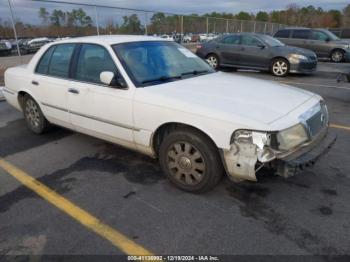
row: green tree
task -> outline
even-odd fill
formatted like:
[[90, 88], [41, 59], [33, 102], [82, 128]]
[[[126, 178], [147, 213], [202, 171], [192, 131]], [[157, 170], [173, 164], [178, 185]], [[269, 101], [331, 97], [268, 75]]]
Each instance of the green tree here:
[[143, 33], [143, 27], [137, 15], [138, 14], [133, 14], [129, 16], [123, 16], [123, 23], [120, 27], [121, 34], [122, 33], [135, 34], [139, 34]]
[[47, 8], [40, 7], [39, 12], [39, 18], [42, 19], [43, 23], [46, 24], [48, 23], [49, 17], [49, 12], [45, 9]]
[[262, 21], [267, 22], [269, 20], [269, 16], [267, 12], [266, 12], [261, 11], [257, 13], [256, 18], [257, 21]]
[[51, 14], [49, 18], [52, 25], [57, 26], [62, 26], [65, 22], [66, 15], [62, 10], [54, 9]]
[[242, 20], [251, 20], [251, 15], [249, 13], [242, 11], [240, 12], [236, 15], [236, 17], [237, 19]]

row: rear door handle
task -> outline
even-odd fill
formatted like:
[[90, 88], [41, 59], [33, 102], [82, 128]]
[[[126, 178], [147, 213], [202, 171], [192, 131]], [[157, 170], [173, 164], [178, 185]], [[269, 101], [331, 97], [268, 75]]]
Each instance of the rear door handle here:
[[69, 88], [68, 91], [69, 92], [75, 94], [79, 94], [79, 90], [73, 88]]
[[31, 83], [34, 85], [39, 85], [39, 82], [33, 80]]

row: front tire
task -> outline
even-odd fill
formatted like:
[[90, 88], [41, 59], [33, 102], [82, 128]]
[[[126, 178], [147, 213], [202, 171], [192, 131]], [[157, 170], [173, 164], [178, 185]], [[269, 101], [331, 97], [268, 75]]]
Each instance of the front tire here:
[[284, 77], [288, 75], [289, 73], [290, 68], [289, 63], [286, 59], [280, 58], [276, 58], [278, 59], [274, 59], [271, 64], [271, 73], [275, 76], [280, 77]]
[[344, 51], [340, 50], [337, 49], [337, 50], [332, 51], [331, 56], [331, 58], [330, 56], [332, 62], [337, 63], [339, 63], [343, 61], [345, 56]]
[[209, 54], [206, 58], [206, 60], [211, 67], [216, 70], [218, 70], [220, 65], [219, 64], [219, 59], [217, 55], [213, 54]]
[[160, 146], [159, 153], [159, 159], [161, 168], [171, 182], [181, 189], [188, 192], [195, 193], [202, 193], [210, 190], [219, 182], [224, 172], [222, 163], [216, 146], [206, 136], [201, 133], [188, 128], [173, 131], [165, 136]]
[[48, 130], [49, 126], [49, 123], [44, 116], [39, 106], [35, 100], [31, 97], [27, 95], [23, 98], [23, 112], [24, 116], [27, 126], [30, 130], [36, 134], [40, 134], [44, 133]]

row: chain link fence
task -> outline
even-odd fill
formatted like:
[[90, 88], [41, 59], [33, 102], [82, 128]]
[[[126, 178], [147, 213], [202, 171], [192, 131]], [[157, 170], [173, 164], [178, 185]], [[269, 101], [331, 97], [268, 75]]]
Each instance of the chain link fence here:
[[0, 39], [8, 39], [12, 44], [12, 53], [17, 52], [20, 56], [22, 45], [35, 38], [47, 39], [48, 42], [67, 37], [107, 34], [122, 34], [155, 35], [167, 38], [173, 38], [179, 42], [189, 42], [206, 41], [222, 34], [238, 32], [254, 32], [268, 34], [273, 34], [279, 29], [283, 28], [284, 25], [266, 22], [227, 19], [210, 17], [182, 15], [178, 14], [106, 6], [85, 4], [78, 4], [69, 2], [55, 1], [42, 1], [34, 0], [30, 1], [16, 0], [0, 0]]

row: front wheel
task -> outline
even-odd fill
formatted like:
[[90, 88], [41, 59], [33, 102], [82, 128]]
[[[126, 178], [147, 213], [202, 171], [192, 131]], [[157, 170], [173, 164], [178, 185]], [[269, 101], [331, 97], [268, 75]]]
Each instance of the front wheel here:
[[343, 61], [345, 56], [343, 51], [341, 50], [334, 50], [331, 54], [331, 60], [332, 62], [339, 63]]
[[23, 102], [23, 111], [26, 122], [29, 129], [33, 132], [37, 134], [41, 134], [48, 130], [49, 126], [49, 123], [44, 116], [39, 106], [35, 100], [31, 97], [27, 95], [27, 96], [24, 97]]
[[271, 65], [271, 73], [276, 76], [280, 77], [284, 77], [288, 75], [289, 71], [289, 64], [287, 60], [282, 58], [278, 58], [274, 60], [273, 61]]
[[211, 67], [216, 70], [219, 68], [219, 60], [218, 56], [215, 55], [215, 54], [211, 54], [207, 56], [206, 60]]
[[191, 129], [184, 129], [182, 130], [176, 130], [168, 134], [163, 140], [160, 146], [159, 153], [159, 159], [161, 167], [163, 171], [171, 182], [184, 191], [195, 193], [200, 193], [208, 191], [214, 187], [218, 183], [224, 172], [222, 163], [216, 146], [204, 135]]

